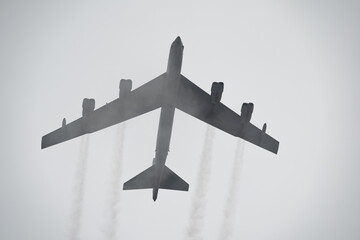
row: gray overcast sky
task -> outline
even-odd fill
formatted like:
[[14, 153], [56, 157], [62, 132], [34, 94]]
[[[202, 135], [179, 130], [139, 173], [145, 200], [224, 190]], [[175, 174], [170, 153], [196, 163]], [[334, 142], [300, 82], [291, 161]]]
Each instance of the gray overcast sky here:
[[[255, 106], [252, 122], [259, 127], [267, 121], [269, 133], [280, 141], [279, 155], [274, 155], [246, 142], [233, 239], [360, 239], [360, 178], [359, 174], [360, 70], [360, 5], [358, 1], [266, 1], [262, 2], [224, 1], [113, 1], [98, 3], [91, 1], [0, 1], [0, 105], [2, 114], [0, 128], [0, 239], [69, 239], [69, 233], [74, 184], [80, 144], [80, 138], [40, 151], [41, 136], [59, 127], [64, 116], [69, 122], [81, 116], [81, 104], [84, 97], [95, 98], [97, 107], [111, 101], [118, 96], [118, 83], [121, 78], [131, 78], [135, 88], [165, 72], [170, 43], [179, 35], [185, 45], [182, 74], [209, 92], [212, 81], [223, 81], [225, 85], [222, 102], [240, 113], [241, 102], [254, 102]], [[206, 127], [202, 122], [176, 111], [171, 147], [167, 162], [168, 166], [190, 184], [190, 192], [160, 191], [157, 203], [152, 202], [150, 190], [121, 192], [118, 239], [184, 239], [190, 211]], [[85, 186], [83, 217], [81, 239], [103, 239], [107, 218], [106, 212], [111, 190], [111, 168], [116, 149], [116, 125], [91, 135]], [[204, 227], [204, 239], [218, 239], [237, 140], [223, 132], [215, 131], [212, 166]], [[122, 183], [151, 165], [154, 153], [159, 114], [158, 110], [126, 122]]]

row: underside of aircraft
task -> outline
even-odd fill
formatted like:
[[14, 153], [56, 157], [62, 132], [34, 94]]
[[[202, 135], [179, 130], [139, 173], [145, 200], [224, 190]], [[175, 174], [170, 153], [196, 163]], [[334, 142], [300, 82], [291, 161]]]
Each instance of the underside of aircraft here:
[[123, 186], [123, 190], [153, 188], [153, 201], [157, 199], [159, 189], [166, 189], [188, 191], [189, 185], [165, 165], [170, 143], [175, 109], [178, 109], [200, 120], [234, 136], [241, 138], [273, 153], [277, 154], [280, 143], [266, 133], [266, 124], [260, 129], [250, 123], [254, 107], [254, 103], [243, 103], [240, 116], [221, 102], [224, 86], [223, 82], [213, 82], [211, 88], [211, 94], [207, 93], [181, 74], [181, 69], [183, 53], [183, 45], [181, 39], [177, 36], [170, 49], [167, 71], [159, 76], [136, 89], [132, 90], [132, 80], [120, 80], [119, 98], [95, 110], [95, 100], [84, 98], [83, 103], [82, 117], [67, 124], [65, 118], [60, 128], [42, 137], [41, 149], [46, 148], [59, 143], [112, 126], [156, 109], [161, 108], [155, 155], [152, 166], [128, 181]]

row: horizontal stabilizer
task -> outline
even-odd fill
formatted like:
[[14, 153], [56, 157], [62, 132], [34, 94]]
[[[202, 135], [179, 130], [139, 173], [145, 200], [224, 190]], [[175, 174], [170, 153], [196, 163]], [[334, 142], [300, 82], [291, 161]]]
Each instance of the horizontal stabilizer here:
[[163, 170], [162, 177], [159, 188], [172, 190], [187, 191], [188, 191], [189, 187], [189, 184], [186, 182], [171, 170], [166, 166], [164, 166]]
[[[123, 188], [124, 190], [143, 189], [154, 188], [155, 180], [157, 176], [155, 176], [155, 164], [131, 179], [124, 183]], [[161, 174], [161, 179], [158, 187], [162, 189], [176, 190], [183, 191], [188, 191], [190, 185], [182, 179], [165, 165]]]
[[150, 167], [142, 172], [131, 179], [124, 183], [123, 188], [123, 190], [142, 189], [153, 188], [154, 183], [154, 179], [155, 169], [154, 165]]

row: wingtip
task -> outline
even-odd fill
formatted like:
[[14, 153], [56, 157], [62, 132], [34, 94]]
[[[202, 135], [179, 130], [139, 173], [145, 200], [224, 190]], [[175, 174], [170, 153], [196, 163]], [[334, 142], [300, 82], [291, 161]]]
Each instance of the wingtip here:
[[45, 147], [44, 141], [44, 137], [42, 137], [41, 142], [41, 149], [44, 149]]
[[274, 151], [274, 154], [278, 154], [279, 146], [279, 142], [278, 142], [276, 147]]

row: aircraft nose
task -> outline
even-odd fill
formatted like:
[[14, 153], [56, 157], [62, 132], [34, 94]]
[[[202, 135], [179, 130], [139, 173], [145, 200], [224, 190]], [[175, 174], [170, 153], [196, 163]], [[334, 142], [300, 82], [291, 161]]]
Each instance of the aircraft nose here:
[[179, 36], [174, 40], [173, 44], [175, 45], [179, 45], [182, 46], [183, 45], [180, 37]]

